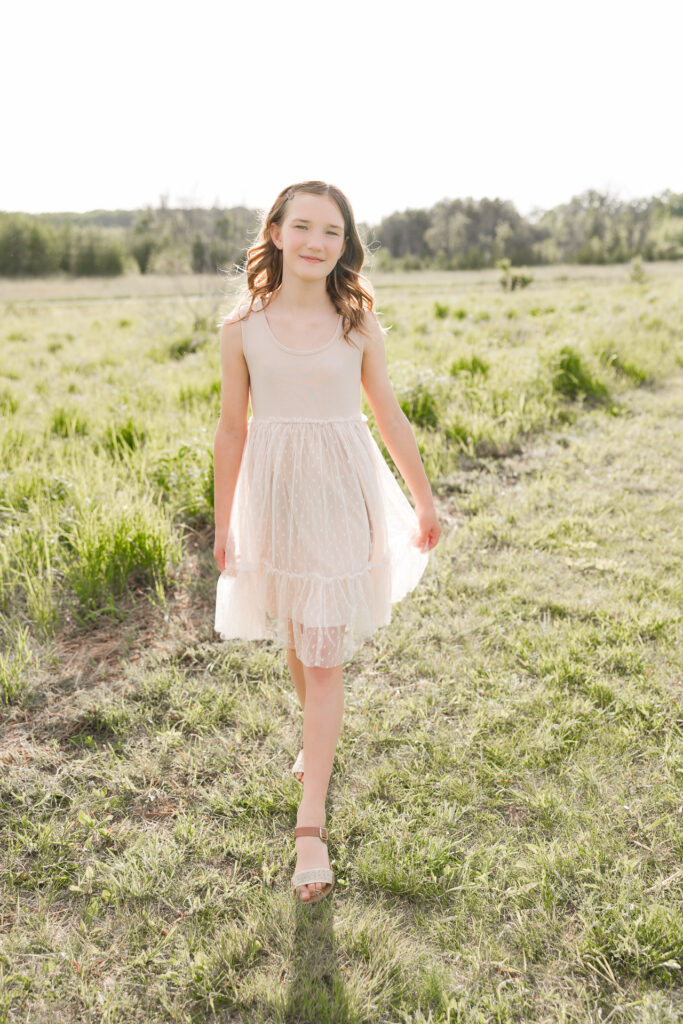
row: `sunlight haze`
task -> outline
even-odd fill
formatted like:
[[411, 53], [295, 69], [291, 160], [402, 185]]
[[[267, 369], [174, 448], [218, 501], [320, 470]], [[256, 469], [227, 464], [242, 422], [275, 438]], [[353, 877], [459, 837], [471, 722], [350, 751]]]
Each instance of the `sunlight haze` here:
[[444, 198], [509, 198], [523, 215], [554, 206], [591, 187], [627, 199], [682, 190], [683, 146], [679, 129], [681, 6], [655, 0], [646, 6], [611, 2], [560, 4], [540, 2], [462, 4], [312, 3], [236, 5], [200, 0], [186, 7], [124, 2], [104, 8], [81, 2], [13, 4], [5, 14], [6, 44], [0, 78], [5, 98], [4, 136], [13, 159], [3, 162], [0, 210], [36, 212], [155, 207], [163, 194], [169, 205], [268, 207], [282, 187], [310, 177], [330, 181], [347, 193], [358, 220], [372, 223], [397, 210], [428, 207]]

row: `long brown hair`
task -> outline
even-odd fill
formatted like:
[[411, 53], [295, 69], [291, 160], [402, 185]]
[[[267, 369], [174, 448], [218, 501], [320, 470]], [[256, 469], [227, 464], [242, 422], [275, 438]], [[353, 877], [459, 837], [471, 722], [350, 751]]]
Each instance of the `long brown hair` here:
[[326, 289], [338, 313], [342, 315], [343, 335], [348, 342], [355, 344], [348, 336], [351, 331], [357, 329], [363, 332], [363, 318], [365, 309], [372, 311], [374, 307], [374, 292], [368, 279], [359, 273], [365, 259], [366, 251], [357, 229], [350, 204], [343, 192], [335, 186], [321, 181], [304, 181], [284, 188], [279, 194], [269, 211], [263, 215], [259, 232], [254, 244], [248, 249], [245, 268], [237, 277], [246, 276], [247, 282], [238, 296], [235, 308], [241, 315], [243, 306], [248, 302], [248, 310], [237, 318], [242, 321], [250, 314], [256, 300], [260, 298], [265, 309], [275, 291], [282, 283], [282, 252], [272, 241], [270, 230], [272, 224], [282, 225], [288, 202], [298, 193], [329, 196], [337, 205], [343, 217], [346, 244], [342, 255], [326, 279]]

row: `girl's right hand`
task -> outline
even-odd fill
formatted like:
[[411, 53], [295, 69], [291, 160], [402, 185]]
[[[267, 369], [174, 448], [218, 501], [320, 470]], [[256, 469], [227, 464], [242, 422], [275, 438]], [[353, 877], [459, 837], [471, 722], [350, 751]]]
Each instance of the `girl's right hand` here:
[[432, 549], [438, 541], [442, 531], [441, 526], [437, 518], [435, 509], [432, 503], [430, 507], [417, 506], [415, 511], [418, 519], [418, 529], [415, 541], [415, 546], [419, 547], [422, 553], [426, 553]]
[[228, 531], [224, 530], [220, 531], [216, 530], [214, 544], [213, 553], [219, 572], [223, 572], [225, 568], [226, 554], [226, 544]]
[[236, 576], [237, 572], [237, 563], [236, 559], [234, 537], [232, 531], [221, 530], [216, 532], [213, 555], [220, 573], [226, 572], [231, 576]]

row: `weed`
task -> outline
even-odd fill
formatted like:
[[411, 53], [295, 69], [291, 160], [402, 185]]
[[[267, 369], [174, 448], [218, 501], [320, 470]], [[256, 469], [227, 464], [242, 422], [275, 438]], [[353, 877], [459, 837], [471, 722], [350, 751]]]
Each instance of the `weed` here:
[[4, 638], [4, 650], [0, 650], [0, 694], [4, 704], [19, 702], [28, 690], [26, 669], [32, 658], [32, 654], [28, 646], [28, 626], [16, 630], [14, 636], [10, 638]]
[[569, 345], [565, 345], [561, 349], [553, 365], [554, 371], [552, 379], [552, 386], [555, 392], [569, 399], [574, 400], [581, 396], [599, 401], [604, 401], [610, 396], [606, 385], [595, 377], [585, 365], [582, 358], [576, 350]]
[[431, 375], [423, 376], [418, 374], [413, 382], [403, 388], [397, 396], [400, 407], [412, 424], [430, 429], [436, 429], [439, 423], [438, 400], [432, 381]]
[[195, 334], [188, 337], [182, 338], [170, 344], [168, 348], [168, 355], [171, 359], [178, 360], [189, 354], [197, 352], [207, 344], [208, 338], [205, 336]]
[[147, 431], [138, 425], [131, 415], [123, 423], [111, 424], [107, 427], [102, 444], [103, 448], [112, 456], [121, 455], [128, 451], [134, 451], [140, 448], [147, 440]]
[[19, 402], [12, 392], [7, 388], [2, 388], [0, 391], [0, 415], [15, 414], [19, 407]]
[[80, 414], [77, 410], [58, 407], [53, 412], [50, 430], [54, 435], [66, 438], [77, 436], [86, 436], [89, 432], [89, 424], [87, 419]]
[[462, 357], [452, 363], [449, 369], [449, 373], [454, 376], [462, 372], [468, 373], [472, 375], [479, 374], [487, 378], [490, 367], [489, 364], [475, 355], [468, 358]]
[[631, 380], [638, 386], [642, 384], [648, 380], [648, 374], [631, 362], [624, 361], [621, 357], [618, 352], [608, 349], [604, 349], [600, 354], [600, 360], [603, 365], [611, 366], [615, 371]]

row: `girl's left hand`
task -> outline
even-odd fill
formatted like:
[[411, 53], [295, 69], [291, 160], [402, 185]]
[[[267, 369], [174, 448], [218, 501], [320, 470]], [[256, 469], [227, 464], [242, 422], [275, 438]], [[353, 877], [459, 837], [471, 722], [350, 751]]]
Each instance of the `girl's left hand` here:
[[418, 524], [419, 528], [416, 537], [415, 544], [424, 554], [432, 549], [437, 543], [441, 534], [441, 527], [437, 518], [434, 505], [426, 507], [416, 507], [415, 511], [418, 519]]

